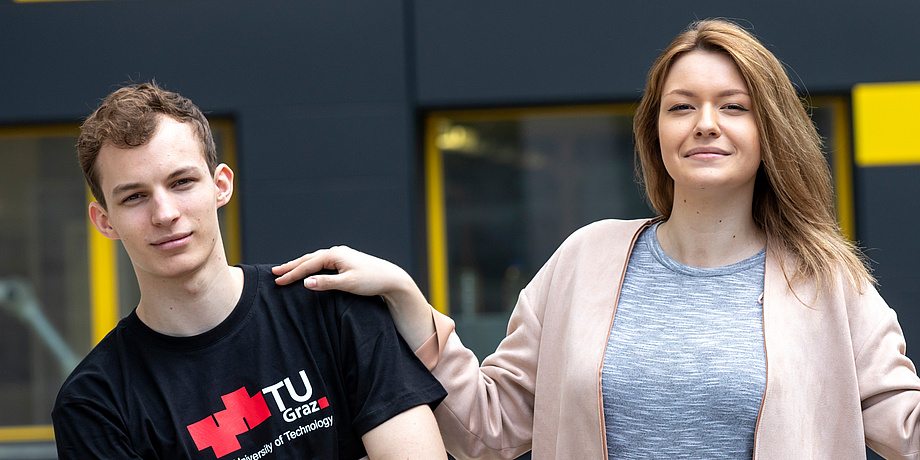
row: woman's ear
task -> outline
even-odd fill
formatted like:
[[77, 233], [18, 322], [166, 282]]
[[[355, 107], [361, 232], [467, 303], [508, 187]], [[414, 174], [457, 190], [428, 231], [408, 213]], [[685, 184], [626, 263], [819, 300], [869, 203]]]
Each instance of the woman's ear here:
[[233, 179], [234, 175], [232, 170], [226, 164], [222, 163], [215, 169], [214, 180], [217, 190], [217, 202], [218, 208], [228, 203], [233, 193]]
[[105, 236], [111, 239], [119, 239], [118, 233], [111, 225], [107, 211], [100, 203], [94, 201], [89, 204], [88, 212], [91, 222], [98, 231]]

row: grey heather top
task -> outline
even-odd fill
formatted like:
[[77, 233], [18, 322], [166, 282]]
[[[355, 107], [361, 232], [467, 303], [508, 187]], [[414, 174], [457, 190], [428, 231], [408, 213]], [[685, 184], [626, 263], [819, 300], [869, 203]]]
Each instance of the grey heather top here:
[[656, 235], [657, 223], [641, 234], [630, 257], [605, 355], [602, 385], [608, 451], [610, 459], [683, 458], [731, 459], [752, 459], [755, 427], [766, 379], [761, 297], [763, 290], [765, 251], [732, 265], [714, 268], [695, 268], [678, 263], [663, 253]]

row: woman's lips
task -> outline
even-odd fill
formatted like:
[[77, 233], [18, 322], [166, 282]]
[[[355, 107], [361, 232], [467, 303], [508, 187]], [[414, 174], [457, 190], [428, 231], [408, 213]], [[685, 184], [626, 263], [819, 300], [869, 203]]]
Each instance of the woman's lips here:
[[717, 157], [727, 156], [731, 154], [727, 151], [722, 149], [711, 147], [701, 147], [692, 149], [684, 153], [683, 157], [687, 158], [692, 157], [702, 158]]

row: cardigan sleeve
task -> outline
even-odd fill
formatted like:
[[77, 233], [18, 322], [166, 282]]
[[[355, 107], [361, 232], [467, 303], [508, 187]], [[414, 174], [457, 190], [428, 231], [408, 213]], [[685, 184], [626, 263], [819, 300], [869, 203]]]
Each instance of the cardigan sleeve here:
[[480, 364], [476, 356], [465, 347], [455, 332], [451, 332], [445, 344], [439, 361], [432, 371], [448, 392], [448, 396], [435, 412], [447, 450], [458, 459], [475, 458], [513, 459], [531, 449], [535, 382], [541, 324], [529, 305], [525, 293], [522, 293], [509, 321], [508, 332], [496, 351]]
[[863, 321], [866, 331], [859, 339], [856, 355], [856, 365], [867, 445], [885, 458], [920, 459], [920, 379], [912, 362], [905, 354], [906, 344], [894, 310], [888, 307], [873, 287], [867, 287], [864, 293], [858, 295], [857, 306], [865, 316], [873, 321]]
[[429, 306], [433, 321], [435, 325], [435, 333], [415, 351], [416, 355], [428, 369], [430, 371], [436, 367], [444, 351], [447, 341], [454, 330], [454, 323], [452, 319]]
[[495, 351], [480, 363], [472, 351], [465, 347], [453, 328], [453, 321], [432, 309], [436, 332], [416, 353], [449, 393], [447, 397], [434, 412], [447, 450], [458, 459], [513, 459], [531, 450], [533, 437], [535, 389], [543, 328], [545, 300], [562, 247], [541, 269], [521, 293], [510, 317], [506, 336]]

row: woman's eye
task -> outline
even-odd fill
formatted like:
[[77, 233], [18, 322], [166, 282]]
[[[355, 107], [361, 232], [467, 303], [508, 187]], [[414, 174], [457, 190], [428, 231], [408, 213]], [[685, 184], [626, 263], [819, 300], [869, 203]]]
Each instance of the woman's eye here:
[[689, 104], [681, 103], [680, 104], [676, 104], [672, 106], [672, 107], [668, 109], [668, 112], [673, 112], [675, 111], [688, 110], [693, 108]]
[[724, 107], [729, 110], [734, 110], [746, 112], [749, 111], [746, 107], [740, 104], [739, 104], [731, 103], [733, 104], [728, 104]]

